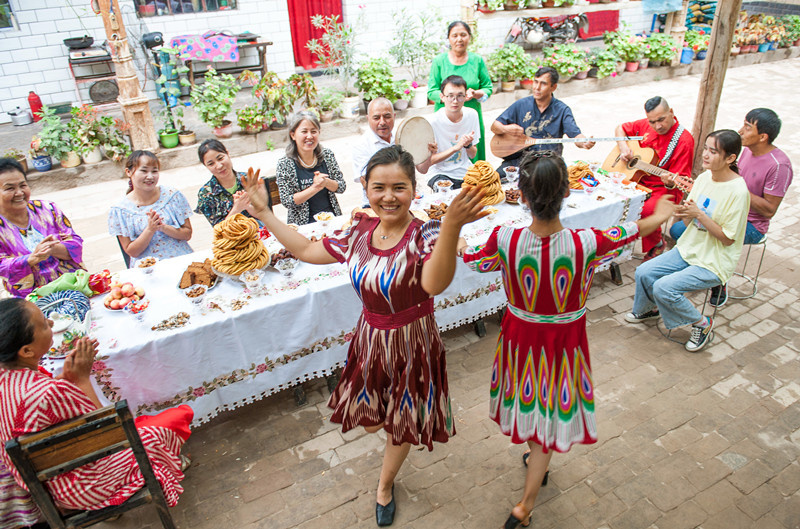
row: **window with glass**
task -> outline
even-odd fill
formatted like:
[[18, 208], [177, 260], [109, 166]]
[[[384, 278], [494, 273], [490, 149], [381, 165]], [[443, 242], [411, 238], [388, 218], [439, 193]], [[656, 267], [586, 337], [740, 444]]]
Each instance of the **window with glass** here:
[[[181, 14], [224, 11], [237, 8], [237, 0], [135, 0], [139, 17], [162, 16]], [[0, 0], [0, 2], [5, 1], [9, 0]]]
[[0, 29], [13, 28], [12, 11], [10, 4], [10, 0], [0, 0]]

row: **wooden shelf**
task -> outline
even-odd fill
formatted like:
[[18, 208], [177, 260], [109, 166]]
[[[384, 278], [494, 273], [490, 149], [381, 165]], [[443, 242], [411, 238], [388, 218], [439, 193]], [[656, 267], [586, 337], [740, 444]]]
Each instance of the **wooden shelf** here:
[[613, 2], [605, 4], [597, 4], [575, 5], [563, 7], [526, 9], [514, 10], [499, 10], [492, 13], [484, 13], [475, 9], [475, 18], [488, 18], [547, 17], [605, 11], [617, 11], [634, 6], [641, 6], [641, 1], [637, 0], [630, 0], [623, 2]]

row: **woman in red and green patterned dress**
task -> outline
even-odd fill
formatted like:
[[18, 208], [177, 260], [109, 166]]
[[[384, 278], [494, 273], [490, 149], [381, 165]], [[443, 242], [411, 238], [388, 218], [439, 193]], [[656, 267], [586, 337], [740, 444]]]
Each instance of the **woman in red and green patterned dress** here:
[[596, 268], [616, 256], [624, 246], [655, 230], [671, 215], [673, 206], [668, 200], [660, 201], [654, 214], [646, 219], [604, 229], [565, 229], [559, 219], [562, 201], [569, 194], [567, 169], [563, 159], [551, 152], [533, 152], [522, 161], [519, 184], [523, 201], [532, 211], [532, 223], [524, 228], [496, 227], [484, 245], [458, 248], [471, 269], [480, 272], [501, 271], [508, 303], [496, 349], [490, 386], [490, 416], [514, 443], [528, 443], [531, 452], [523, 457], [528, 467], [522, 500], [514, 508], [506, 523], [505, 528], [527, 525], [553, 450], [566, 453], [574, 443], [590, 444], [597, 440], [594, 395], [585, 319], [585, 304]]

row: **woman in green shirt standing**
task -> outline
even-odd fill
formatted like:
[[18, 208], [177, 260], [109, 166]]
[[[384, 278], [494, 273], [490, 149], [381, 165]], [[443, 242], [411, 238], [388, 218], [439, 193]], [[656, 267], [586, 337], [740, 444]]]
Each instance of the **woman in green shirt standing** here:
[[446, 78], [452, 75], [461, 76], [467, 83], [467, 91], [465, 105], [476, 110], [479, 116], [481, 138], [477, 146], [477, 154], [472, 161], [485, 160], [485, 132], [481, 107], [481, 103], [486, 101], [492, 92], [492, 84], [488, 69], [482, 57], [467, 50], [473, 35], [470, 28], [464, 21], [455, 21], [449, 25], [448, 30], [449, 51], [441, 54], [434, 59], [431, 67], [428, 85], [428, 98], [435, 102], [435, 111], [443, 106], [441, 99], [441, 82]]

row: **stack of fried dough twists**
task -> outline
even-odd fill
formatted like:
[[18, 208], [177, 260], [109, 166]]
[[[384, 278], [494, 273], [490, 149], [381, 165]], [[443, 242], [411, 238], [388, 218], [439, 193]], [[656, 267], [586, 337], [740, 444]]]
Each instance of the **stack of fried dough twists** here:
[[214, 228], [213, 255], [212, 265], [215, 270], [224, 274], [237, 275], [250, 270], [264, 268], [269, 262], [269, 255], [263, 244], [258, 238], [258, 223], [254, 219], [248, 218], [241, 214], [237, 214], [231, 218], [218, 223]]
[[505, 195], [502, 188], [499, 175], [488, 162], [480, 160], [467, 170], [463, 181], [465, 185], [484, 189], [485, 193], [481, 201], [482, 205], [493, 205], [501, 203], [505, 200]]

